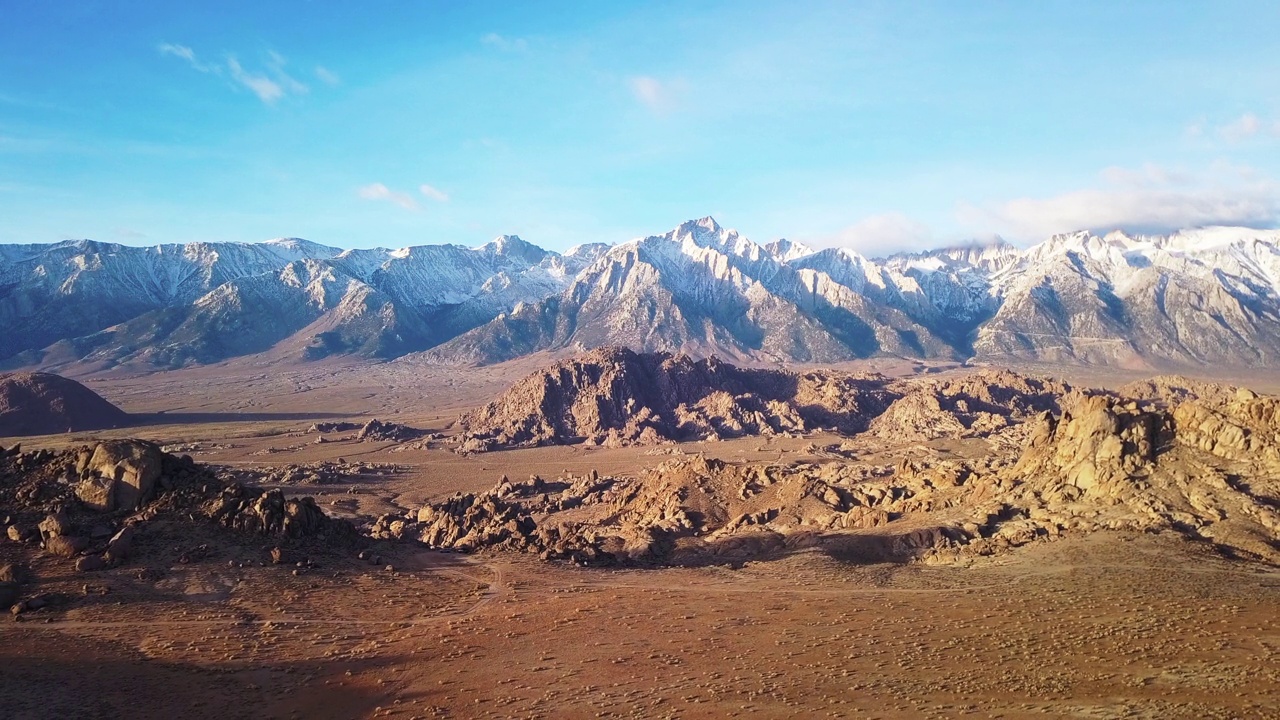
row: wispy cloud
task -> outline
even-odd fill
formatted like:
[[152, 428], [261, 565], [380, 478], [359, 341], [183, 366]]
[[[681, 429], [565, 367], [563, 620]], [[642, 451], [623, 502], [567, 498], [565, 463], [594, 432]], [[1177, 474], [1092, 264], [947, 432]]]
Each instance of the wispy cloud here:
[[1261, 135], [1268, 135], [1274, 137], [1280, 137], [1280, 121], [1268, 121], [1251, 112], [1247, 112], [1217, 128], [1217, 134], [1228, 142], [1237, 143], [1243, 142]]
[[449, 201], [449, 195], [446, 193], [428, 184], [422, 184], [419, 188], [420, 193], [427, 198], [437, 202], [445, 203]]
[[627, 84], [634, 98], [649, 110], [659, 114], [665, 114], [675, 109], [680, 98], [685, 92], [687, 85], [683, 80], [678, 79], [664, 81], [654, 77], [645, 75], [628, 78]]
[[812, 244], [824, 247], [846, 247], [870, 256], [879, 256], [897, 252], [927, 249], [937, 245], [937, 238], [929, 227], [901, 213], [893, 212], [869, 216], [842, 230], [832, 237], [817, 240]]
[[229, 57], [226, 62], [234, 81], [247, 88], [255, 94], [264, 102], [270, 104], [284, 96], [284, 90], [282, 86], [265, 75], [253, 73], [245, 70], [235, 57]]
[[366, 200], [383, 201], [389, 201], [404, 209], [411, 211], [418, 211], [420, 207], [416, 200], [408, 193], [391, 189], [382, 183], [374, 183], [361, 187], [357, 191], [358, 196]]
[[341, 84], [341, 78], [334, 72], [322, 66], [316, 66], [314, 70], [315, 77], [327, 85], [334, 86]]
[[481, 37], [481, 42], [483, 45], [507, 52], [515, 52], [527, 50], [527, 44], [526, 40], [519, 38], [506, 38], [496, 33], [490, 32]]
[[1045, 198], [1018, 198], [990, 207], [982, 208], [964, 204], [957, 211], [958, 221], [981, 231], [992, 231], [1026, 240], [1036, 240], [1058, 233], [1086, 230], [1103, 232], [1118, 229], [1136, 232], [1168, 232], [1184, 228], [1216, 225], [1269, 226], [1280, 220], [1280, 184], [1249, 167], [1217, 163], [1199, 172], [1172, 170], [1152, 165], [1137, 169], [1107, 168], [1100, 173], [1098, 186], [1080, 189]]
[[[246, 68], [235, 55], [227, 55], [223, 63], [211, 63], [201, 60], [193, 49], [187, 46], [163, 42], [157, 48], [162, 55], [179, 58], [197, 71], [226, 78], [236, 85], [249, 90], [266, 104], [272, 104], [288, 95], [302, 95], [309, 92], [309, 87], [286, 71], [287, 59], [276, 51], [268, 51], [267, 58], [262, 69]], [[317, 77], [329, 84], [336, 84], [337, 76], [325, 70], [326, 75], [318, 74], [323, 68], [317, 67]]]
[[191, 67], [199, 72], [217, 74], [221, 74], [221, 68], [216, 65], [206, 64], [198, 59], [193, 49], [187, 46], [162, 42], [157, 48], [161, 54], [176, 57], [183, 60]]

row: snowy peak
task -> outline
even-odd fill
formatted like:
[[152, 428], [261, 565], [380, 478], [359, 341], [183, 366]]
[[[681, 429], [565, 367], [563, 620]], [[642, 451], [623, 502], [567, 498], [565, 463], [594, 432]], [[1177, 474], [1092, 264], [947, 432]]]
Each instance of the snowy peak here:
[[430, 349], [435, 361], [494, 362], [541, 350], [616, 344], [775, 361], [836, 361], [881, 354], [911, 357], [1134, 365], [1280, 365], [1280, 230], [1212, 227], [1162, 235], [1066, 233], [1023, 250], [998, 240], [873, 259], [846, 248], [817, 249], [780, 238], [763, 246], [707, 217], [680, 224], [668, 232], [614, 245], [590, 242], [558, 255], [509, 234], [473, 248], [455, 244], [345, 250], [291, 237], [255, 243], [207, 242], [136, 247], [88, 240], [0, 247], [0, 335], [11, 367], [39, 365], [51, 358], [169, 367], [285, 348], [313, 358], [340, 352], [389, 357]]
[[501, 258], [520, 263], [526, 266], [538, 264], [548, 255], [548, 251], [525, 241], [515, 235], [503, 235], [475, 249], [489, 256], [497, 258]]
[[814, 253], [814, 249], [802, 243], [794, 242], [784, 238], [781, 238], [765, 245], [765, 249], [768, 254], [780, 262], [787, 263]]

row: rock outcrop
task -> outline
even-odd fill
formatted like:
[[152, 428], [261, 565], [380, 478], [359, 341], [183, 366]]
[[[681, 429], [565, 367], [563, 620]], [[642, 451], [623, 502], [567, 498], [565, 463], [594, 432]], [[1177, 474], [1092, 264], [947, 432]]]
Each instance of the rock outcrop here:
[[459, 419], [464, 432], [460, 439], [462, 451], [581, 442], [610, 446], [790, 433], [830, 427], [851, 433], [865, 429], [870, 419], [881, 413], [896, 396], [885, 389], [887, 378], [837, 373], [805, 373], [739, 368], [714, 359], [695, 360], [683, 355], [636, 353], [624, 348], [606, 348], [555, 365], [521, 380], [495, 401]]
[[[278, 537], [294, 544], [313, 540], [328, 543], [356, 535], [352, 523], [328, 517], [310, 497], [286, 497], [281, 491], [247, 487], [220, 477], [213, 469], [197, 465], [188, 457], [178, 457], [162, 452], [158, 446], [145, 441], [120, 440], [59, 452], [44, 450], [26, 453], [0, 450], [0, 517], [6, 518], [3, 533], [10, 541], [33, 547], [38, 542], [46, 555], [72, 563], [78, 571], [90, 572], [118, 566], [139, 554], [139, 540], [157, 532], [184, 540], [193, 532], [222, 532], [218, 526], [246, 534]], [[181, 552], [180, 563], [199, 556], [202, 551]]]
[[[504, 481], [487, 492], [429, 505], [412, 518], [389, 518], [380, 526], [390, 537], [418, 537], [431, 546], [470, 552], [491, 548], [522, 550], [577, 562], [672, 563], [734, 562], [807, 548], [858, 561], [909, 560], [957, 562], [1067, 535], [1100, 531], [1169, 532], [1212, 544], [1223, 553], [1280, 564], [1280, 398], [1262, 397], [1246, 390], [1201, 388], [1192, 399], [1135, 399], [989, 371], [970, 377], [898, 384], [885, 391], [900, 397], [869, 425], [878, 445], [898, 448], [894, 465], [856, 459], [859, 453], [819, 455], [827, 460], [735, 464], [696, 456], [669, 461], [631, 476], [568, 476], [554, 480]], [[974, 438], [969, 455], [956, 455], [956, 443], [926, 444], [937, 438]]]
[[88, 507], [101, 512], [111, 512], [122, 509], [136, 509], [152, 497], [162, 476], [164, 455], [157, 445], [143, 441], [128, 440], [103, 442], [92, 448], [86, 447], [78, 453], [75, 468], [80, 481], [76, 486], [76, 494]]
[[0, 375], [0, 436], [40, 435], [119, 427], [128, 424], [127, 414], [82, 384], [55, 374], [37, 372]]

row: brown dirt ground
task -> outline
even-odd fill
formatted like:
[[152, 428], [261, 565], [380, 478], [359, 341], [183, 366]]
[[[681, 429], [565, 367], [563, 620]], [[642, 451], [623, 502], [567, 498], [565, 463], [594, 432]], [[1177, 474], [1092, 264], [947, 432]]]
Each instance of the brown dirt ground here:
[[[0, 715], [13, 718], [362, 717], [936, 717], [1208, 718], [1280, 716], [1280, 570], [1225, 559], [1174, 537], [1104, 533], [1031, 546], [963, 568], [914, 565], [845, 565], [812, 551], [744, 566], [640, 570], [578, 569], [517, 555], [456, 556], [401, 546], [385, 551], [391, 572], [341, 555], [319, 558], [316, 570], [296, 578], [285, 566], [259, 566], [242, 548], [224, 547], [190, 565], [133, 563], [89, 576], [52, 562], [36, 566], [42, 589], [69, 598], [61, 607], [0, 622]], [[145, 425], [121, 431], [24, 438], [24, 447], [75, 445], [96, 437], [137, 437], [198, 445], [196, 460], [230, 465], [268, 466], [339, 458], [398, 464], [400, 474], [356, 483], [293, 487], [343, 515], [414, 509], [425, 500], [490, 487], [502, 475], [632, 472], [670, 457], [640, 449], [542, 448], [463, 457], [438, 449], [394, 451], [389, 443], [359, 443], [338, 432], [321, 445], [305, 430], [315, 421], [377, 417], [445, 433], [460, 411], [481, 404], [537, 362], [478, 369], [428, 369], [407, 364], [282, 366], [233, 365], [144, 376], [100, 376], [81, 380], [131, 413], [148, 414]], [[839, 440], [821, 437], [689, 444], [675, 449], [732, 460], [833, 459], [803, 448]], [[895, 448], [866, 440], [853, 452], [886, 464], [911, 454], [965, 454], [972, 449], [946, 442]], [[0, 542], [0, 563], [17, 550]]]

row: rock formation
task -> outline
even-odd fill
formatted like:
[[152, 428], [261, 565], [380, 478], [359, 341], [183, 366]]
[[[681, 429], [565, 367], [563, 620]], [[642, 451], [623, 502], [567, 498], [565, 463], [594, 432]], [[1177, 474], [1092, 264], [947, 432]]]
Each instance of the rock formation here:
[[127, 414], [78, 382], [51, 373], [14, 373], [0, 376], [0, 436], [40, 435], [118, 427], [127, 424]]
[[328, 517], [310, 497], [287, 497], [280, 491], [249, 487], [219, 477], [212, 469], [194, 464], [189, 457], [169, 455], [150, 442], [120, 439], [60, 452], [45, 450], [30, 452], [0, 450], [0, 513], [8, 541], [30, 545], [40, 544], [47, 555], [73, 563], [77, 570], [89, 572], [119, 565], [138, 553], [138, 539], [156, 533], [183, 538], [192, 534], [192, 522], [211, 528], [223, 527], [246, 534], [271, 536], [296, 543], [312, 539], [329, 542], [355, 536], [354, 525]]
[[461, 418], [463, 452], [578, 442], [610, 446], [776, 434], [831, 427], [850, 433], [860, 431], [896, 397], [885, 389], [886, 378], [838, 373], [805, 373], [739, 368], [714, 359], [696, 361], [687, 356], [662, 353], [640, 354], [624, 348], [605, 348], [556, 364], [521, 380], [494, 402]]
[[983, 436], [1041, 411], [1059, 411], [1059, 399], [1070, 395], [1069, 385], [990, 369], [943, 379], [894, 381], [884, 376], [813, 370], [801, 373], [742, 368], [715, 360], [694, 360], [685, 355], [639, 354], [624, 348], [604, 348], [557, 364], [524, 378], [493, 402], [460, 418], [459, 450], [465, 452], [579, 442], [612, 446], [797, 433], [826, 429], [850, 435], [867, 430], [884, 437], [927, 440], [943, 437]]
[[[699, 457], [672, 460], [630, 476], [586, 476], [501, 484], [489, 491], [423, 507], [416, 517], [384, 519], [378, 528], [390, 537], [415, 537], [432, 546], [467, 551], [500, 547], [582, 562], [675, 563], [732, 562], [810, 547], [844, 559], [955, 562], [1069, 534], [1109, 530], [1174, 533], [1211, 544], [1225, 554], [1280, 563], [1280, 400], [1241, 389], [1204, 386], [1190, 393], [1141, 400], [998, 372], [986, 371], [966, 377], [883, 383], [860, 398], [875, 397], [882, 413], [870, 420], [866, 437], [880, 436], [879, 445], [901, 448], [891, 466], [835, 454], [831, 460], [733, 464]], [[621, 355], [617, 365], [593, 362], [566, 366], [525, 381], [525, 389], [545, 388], [532, 397], [553, 412], [545, 424], [499, 423], [509, 438], [564, 438], [557, 422], [615, 426], [625, 416], [614, 407], [639, 407], [644, 417], [653, 418], [635, 386], [665, 382], [650, 374], [641, 382], [627, 382], [628, 373], [652, 372], [642, 359]], [[980, 449], [964, 456], [928, 442], [942, 438], [980, 438]], [[517, 405], [513, 394], [481, 413], [495, 419]], [[604, 388], [599, 403], [581, 408], [588, 388]]]

